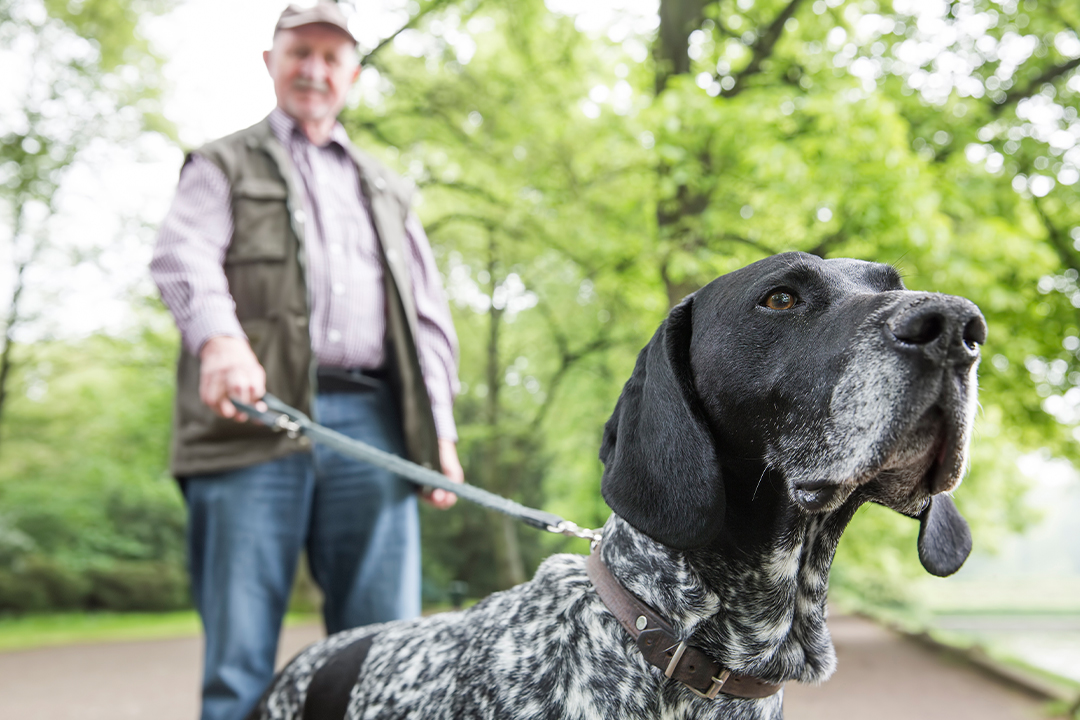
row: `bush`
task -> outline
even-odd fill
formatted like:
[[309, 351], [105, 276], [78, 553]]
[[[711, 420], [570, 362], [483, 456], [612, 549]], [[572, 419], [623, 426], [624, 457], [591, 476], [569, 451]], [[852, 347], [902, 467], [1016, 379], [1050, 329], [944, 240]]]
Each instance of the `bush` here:
[[130, 611], [165, 611], [181, 609], [190, 606], [190, 595], [187, 577], [182, 568], [159, 562], [123, 562], [107, 568], [91, 570], [88, 574], [89, 586], [82, 607], [93, 610]]
[[21, 560], [14, 567], [0, 570], [0, 611], [11, 612], [38, 612], [48, 610], [81, 608], [89, 586], [87, 578], [39, 555], [32, 555]]
[[183, 568], [160, 562], [122, 562], [78, 572], [41, 556], [31, 556], [14, 568], [0, 569], [0, 611], [17, 613], [80, 610], [135, 611], [169, 611], [190, 607], [190, 596], [187, 578]]

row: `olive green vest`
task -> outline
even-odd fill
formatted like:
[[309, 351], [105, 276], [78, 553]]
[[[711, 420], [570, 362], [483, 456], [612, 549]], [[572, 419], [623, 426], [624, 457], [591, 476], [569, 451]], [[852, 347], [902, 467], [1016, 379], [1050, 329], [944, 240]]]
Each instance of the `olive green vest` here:
[[[234, 229], [223, 266], [239, 322], [267, 375], [267, 390], [288, 404], [310, 414], [315, 385], [315, 365], [308, 332], [309, 312], [305, 275], [303, 202], [290, 158], [265, 119], [255, 126], [208, 144], [195, 151], [218, 166], [229, 180]], [[405, 229], [412, 191], [399, 177], [349, 144], [345, 147], [358, 168], [362, 194], [369, 200], [371, 215], [382, 253], [387, 314], [386, 359], [399, 407], [409, 460], [439, 470], [437, 438], [428, 393], [422, 376], [415, 343], [417, 320], [407, 260]], [[244, 467], [310, 448], [310, 441], [249, 423], [243, 424], [218, 417], [198, 399], [200, 359], [182, 348], [178, 364], [177, 393], [174, 412], [171, 471], [178, 478]]]

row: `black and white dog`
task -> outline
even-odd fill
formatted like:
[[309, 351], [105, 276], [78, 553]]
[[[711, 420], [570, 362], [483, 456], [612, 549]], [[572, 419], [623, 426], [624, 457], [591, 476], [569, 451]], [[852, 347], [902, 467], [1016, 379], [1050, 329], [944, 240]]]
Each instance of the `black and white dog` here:
[[[787, 681], [822, 682], [832, 673], [836, 660], [825, 620], [828, 571], [841, 533], [860, 504], [873, 501], [920, 520], [919, 555], [928, 572], [943, 576], [958, 570], [970, 550], [970, 533], [948, 495], [963, 476], [976, 406], [976, 368], [987, 327], [976, 305], [959, 297], [906, 291], [896, 270], [887, 265], [790, 253], [766, 259], [715, 280], [674, 308], [642, 352], [604, 431], [602, 493], [614, 512], [602, 531], [601, 558], [619, 584], [666, 619], [678, 640], [687, 640], [723, 668], [768, 685]], [[306, 648], [279, 674], [251, 717], [268, 719], [381, 718], [666, 718], [781, 719], [782, 691], [751, 699], [721, 692], [713, 699], [703, 698], [653, 665], [593, 588], [582, 556], [556, 555], [543, 562], [532, 581], [489, 597], [466, 611], [351, 630]]]

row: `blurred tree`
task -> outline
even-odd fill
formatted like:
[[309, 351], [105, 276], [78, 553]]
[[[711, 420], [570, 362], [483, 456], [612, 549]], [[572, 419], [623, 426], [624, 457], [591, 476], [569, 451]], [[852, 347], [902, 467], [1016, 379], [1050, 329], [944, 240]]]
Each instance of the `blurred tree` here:
[[[867, 0], [661, 0], [656, 17], [612, 13], [606, 22], [589, 24], [587, 7], [559, 13], [560, 3], [486, 1], [453, 3], [403, 33], [364, 70], [358, 106], [345, 115], [349, 130], [411, 176], [425, 192], [422, 211], [448, 277], [463, 344], [462, 435], [470, 478], [520, 498], [531, 472], [541, 474], [547, 507], [585, 522], [603, 521], [595, 456], [602, 424], [641, 346], [669, 306], [712, 278], [770, 253], [797, 249], [825, 256], [853, 256], [899, 264], [910, 287], [967, 295], [983, 306], [991, 326], [974, 470], [959, 498], [984, 547], [1003, 529], [1023, 523], [1015, 456], [1044, 445], [1069, 458], [1076, 454], [1069, 426], [1057, 421], [1080, 404], [1066, 397], [1079, 340], [1071, 298], [1077, 296], [1068, 215], [1077, 159], [1065, 154], [1075, 144], [1077, 43], [1071, 4], [1047, 2], [880, 3]], [[894, 596], [904, 577], [917, 571], [913, 547], [916, 525], [902, 518], [870, 511], [860, 514], [841, 552], [840, 584]], [[536, 558], [561, 543], [531, 536], [519, 552], [497, 533], [449, 527], [438, 546], [502, 556], [501, 586], [520, 576], [508, 554]], [[1015, 158], [1023, 139], [1059, 181], [1036, 180]], [[534, 467], [528, 476], [502, 441], [525, 436]], [[1056, 128], [1036, 130], [1030, 115], [1049, 100], [1057, 97]], [[437, 550], [438, 562], [455, 565], [450, 553]], [[1052, 189], [1064, 198], [1056, 204], [1042, 200]]]
[[27, 332], [39, 320], [27, 300], [33, 273], [91, 259], [94, 248], [72, 247], [54, 233], [54, 222], [66, 181], [86, 154], [105, 143], [126, 144], [148, 128], [170, 132], [159, 113], [160, 62], [136, 29], [141, 15], [165, 10], [165, 0], [0, 0], [0, 61], [5, 69], [4, 100], [0, 105], [0, 225], [10, 264], [0, 366], [0, 420], [4, 441], [0, 467], [0, 610], [67, 608], [158, 609], [187, 604], [182, 559], [182, 508], [173, 483], [161, 482], [166, 462], [173, 336], [150, 333], [128, 340], [91, 339], [84, 342], [17, 342], [40, 333]]
[[12, 377], [7, 442], [9, 447], [0, 460], [0, 610], [88, 609], [157, 610], [187, 606], [188, 599], [183, 550], [184, 512], [180, 495], [166, 469], [176, 332], [147, 332], [128, 339], [92, 338], [77, 342], [38, 343], [31, 358], [20, 358]]
[[164, 10], [170, 0], [0, 0], [0, 52], [6, 71], [5, 103], [0, 104], [0, 223], [9, 230], [2, 239], [10, 245], [10, 293], [3, 324], [3, 347], [0, 351], [0, 425], [2, 429], [18, 331], [34, 319], [25, 304], [27, 274], [57, 242], [50, 228], [61, 186], [80, 153], [97, 141], [127, 142], [145, 129], [167, 130], [157, 100], [160, 63], [136, 28], [140, 14]]
[[[616, 122], [572, 129], [566, 122], [567, 99], [587, 93], [586, 77], [601, 66], [588, 39], [573, 31], [571, 21], [549, 14], [540, 2], [484, 6], [498, 17], [477, 14], [473, 20], [456, 5], [442, 13], [434, 32], [407, 31], [395, 43], [413, 51], [415, 56], [382, 54], [369, 59], [362, 82], [367, 103], [343, 119], [362, 143], [389, 152], [388, 160], [406, 168], [424, 191], [423, 212], [459, 315], [464, 389], [457, 410], [469, 480], [532, 505], [543, 503], [543, 477], [567, 472], [587, 487], [595, 477], [595, 437], [572, 435], [583, 417], [595, 418], [618, 386], [609, 375], [607, 392], [598, 393], [575, 377], [575, 371], [605, 357], [606, 350], [637, 334], [634, 237], [646, 216], [621, 189], [626, 180], [648, 181], [648, 160], [638, 141]], [[516, 522], [463, 508], [464, 525], [449, 524], [443, 515], [430, 515], [424, 524], [429, 577], [470, 579], [473, 592], [486, 592], [523, 580], [546, 552], [534, 533], [520, 536]], [[573, 469], [549, 463], [551, 441], [575, 444]], [[586, 492], [584, 510], [596, 521], [597, 498]], [[576, 390], [580, 403], [598, 402], [598, 408], [567, 405], [564, 398]], [[565, 514], [582, 515], [574, 496], [566, 496]], [[464, 25], [477, 34], [477, 44], [465, 39]], [[655, 311], [663, 308], [654, 298], [645, 300]]]
[[[595, 527], [609, 514], [599, 494], [601, 429], [637, 355], [671, 305], [712, 278], [771, 253], [791, 250], [894, 262], [911, 288], [964, 294], [980, 304], [990, 324], [972, 472], [957, 496], [982, 548], [1024, 521], [1015, 458], [1039, 446], [1077, 460], [1075, 429], [1080, 420], [1080, 236], [1076, 192], [1080, 178], [1077, 7], [1063, 0], [893, 0], [660, 0], [656, 13], [607, 12], [558, 0], [433, 0], [401, 6], [398, 30], [362, 49], [366, 67], [344, 122], [356, 139], [412, 178], [422, 190], [421, 213], [444, 271], [462, 346], [462, 393], [457, 405], [462, 455], [469, 481]], [[0, 456], [0, 565], [36, 575], [37, 597], [85, 598], [102, 567], [130, 580], [148, 567], [178, 567], [180, 504], [169, 484], [150, 480], [164, 472], [168, 375], [152, 370], [146, 384], [129, 373], [125, 355], [176, 341], [153, 335], [130, 344], [102, 339], [17, 353], [9, 451]], [[429, 600], [461, 578], [475, 597], [520, 580], [549, 552], [585, 544], [529, 531], [463, 503], [449, 513], [429, 513], [423, 525]], [[33, 250], [62, 170], [73, 158], [52, 147], [78, 149], [72, 129], [48, 124], [60, 109], [43, 89], [33, 112], [1, 126], [0, 182], [18, 246]], [[872, 507], [860, 513], [842, 543], [833, 582], [837, 592], [883, 604], [905, 601], [905, 579], [920, 574], [914, 548], [916, 523]], [[108, 8], [143, 8], [117, 0], [65, 5], [0, 0], [0, 37], [22, 47], [128, 26], [109, 19]], [[101, 40], [99, 55], [74, 42], [74, 98], [100, 80], [106, 108], [122, 92], [153, 93], [140, 83], [154, 73], [128, 73], [141, 51], [105, 52], [124, 43]], [[154, 420], [133, 404], [100, 405], [96, 382], [127, 398], [153, 398]], [[131, 127], [151, 121], [153, 106], [137, 99]], [[83, 352], [80, 368], [59, 360]], [[72, 420], [91, 415], [93, 432]], [[85, 126], [101, 121], [94, 104]]]

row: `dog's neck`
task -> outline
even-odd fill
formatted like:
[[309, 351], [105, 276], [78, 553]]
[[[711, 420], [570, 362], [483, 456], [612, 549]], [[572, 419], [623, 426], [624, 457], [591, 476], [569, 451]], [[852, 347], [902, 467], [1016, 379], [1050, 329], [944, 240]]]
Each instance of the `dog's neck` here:
[[[841, 512], [815, 517], [793, 516], [771, 546], [748, 554], [735, 549], [714, 548], [686, 551], [673, 550], [645, 536], [614, 514], [603, 529], [602, 558], [614, 575], [626, 588], [664, 615], [679, 633], [729, 669], [776, 683], [792, 680], [814, 683], [828, 679], [835, 667], [835, 654], [825, 620], [828, 574], [837, 544], [851, 512]], [[650, 577], [642, 577], [642, 569], [646, 567]]]

